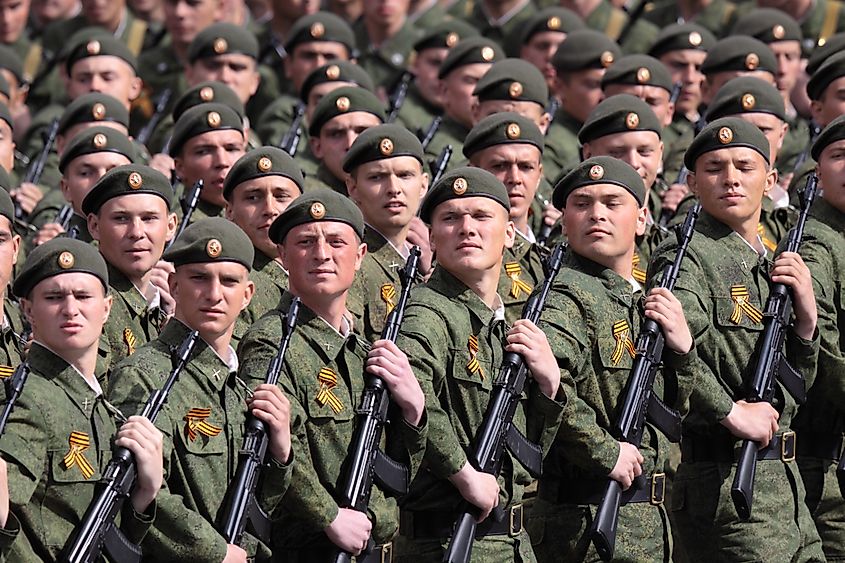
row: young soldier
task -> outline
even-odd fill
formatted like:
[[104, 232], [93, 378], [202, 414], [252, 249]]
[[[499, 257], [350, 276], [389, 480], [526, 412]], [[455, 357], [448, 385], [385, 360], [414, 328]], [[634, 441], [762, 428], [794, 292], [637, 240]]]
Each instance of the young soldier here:
[[[26, 359], [32, 371], [11, 415], [0, 442], [3, 458], [0, 494], [0, 520], [4, 553], [12, 561], [55, 561], [92, 500], [104, 470], [112, 455], [112, 439], [116, 426], [95, 374], [99, 337], [111, 306], [106, 265], [96, 249], [87, 243], [62, 238], [49, 241], [32, 252], [13, 287], [31, 325], [34, 339]], [[127, 447], [135, 456], [138, 480], [121, 513], [121, 527], [131, 542], [140, 542], [157, 512], [154, 500], [162, 484], [162, 435], [146, 418], [132, 417], [118, 431], [113, 445]]]
[[[161, 386], [161, 376], [170, 372], [172, 350], [180, 345], [193, 329], [199, 332], [200, 340], [155, 424], [164, 434], [165, 485], [159, 495], [157, 520], [142, 544], [145, 556], [154, 560], [245, 561], [247, 557], [269, 557], [269, 549], [247, 533], [243, 548], [226, 543], [216, 528], [228, 485], [236, 469], [247, 409], [268, 426], [269, 440], [266, 463], [256, 490], [256, 499], [263, 510], [272, 513], [287, 488], [293, 456], [290, 438], [290, 404], [275, 386], [246, 384], [237, 377], [238, 359], [230, 340], [239, 313], [249, 303], [254, 287], [248, 276], [253, 258], [253, 245], [239, 227], [222, 218], [206, 218], [190, 225], [163, 257], [174, 264], [175, 271], [170, 278], [170, 289], [176, 303], [176, 313], [158, 337], [115, 368], [108, 395], [114, 404], [126, 414], [140, 411], [150, 392]], [[269, 362], [255, 364], [254, 380], [262, 381]]]
[[24, 355], [24, 347], [27, 343], [22, 340], [24, 331], [22, 317], [18, 305], [13, 302], [7, 288], [12, 281], [14, 269], [18, 258], [21, 241], [21, 237], [14, 232], [14, 206], [5, 187], [10, 185], [9, 175], [0, 167], [0, 289], [0, 300], [2, 300], [2, 318], [0, 324], [0, 370], [8, 370], [20, 363]]
[[361, 334], [372, 343], [380, 338], [386, 316], [395, 305], [401, 290], [400, 270], [407, 259], [412, 245], [418, 245], [425, 251], [419, 272], [424, 276], [428, 273], [432, 258], [428, 245], [427, 231], [417, 216], [420, 202], [428, 190], [429, 176], [425, 170], [423, 150], [419, 140], [404, 127], [394, 124], [385, 124], [368, 129], [357, 138], [344, 159], [344, 168], [349, 196], [362, 212], [366, 226], [364, 238], [367, 251], [350, 293], [349, 308], [362, 322]]
[[[668, 457], [669, 442], [658, 429], [648, 424], [641, 447], [617, 440], [612, 434], [633, 360], [635, 340], [641, 323], [640, 304], [643, 287], [633, 273], [632, 259], [636, 252], [636, 238], [646, 230], [646, 191], [639, 173], [625, 163], [607, 156], [589, 157], [556, 185], [553, 203], [563, 209], [563, 228], [569, 244], [566, 268], [559, 274], [543, 315], [543, 326], [563, 372], [563, 380], [573, 388], [566, 396], [571, 397], [551, 455], [548, 459], [528, 525], [539, 561], [598, 560], [587, 533], [609, 479], [616, 480], [625, 492], [619, 518], [614, 560], [672, 560], [669, 524], [663, 503], [665, 480], [663, 469]], [[685, 405], [698, 365], [692, 339], [678, 300], [666, 289], [655, 289], [644, 299], [644, 316], [659, 323], [666, 338], [665, 371], [655, 379], [654, 394], [674, 409]]]
[[408, 13], [411, 2], [407, 0], [400, 0], [386, 4], [379, 0], [363, 0], [361, 4], [363, 9], [362, 14], [352, 25], [359, 54], [358, 61], [371, 77], [378, 88], [379, 98], [386, 99], [394, 90], [405, 70], [414, 43], [420, 34], [408, 19]]
[[555, 70], [552, 64], [552, 59], [558, 47], [566, 38], [569, 33], [578, 29], [583, 29], [585, 25], [579, 16], [569, 9], [554, 6], [543, 9], [535, 14], [522, 26], [513, 32], [507, 43], [510, 52], [515, 49], [518, 53], [519, 58], [527, 61], [534, 65], [543, 75], [550, 90], [554, 88]]
[[156, 170], [143, 165], [130, 164], [116, 167], [105, 173], [82, 200], [82, 211], [88, 218], [88, 228], [108, 266], [110, 287], [113, 293], [113, 304], [111, 314], [103, 329], [110, 352], [107, 365], [112, 366], [122, 359], [133, 354], [137, 348], [156, 338], [174, 307], [167, 283], [168, 270], [157, 265], [162, 256], [165, 243], [174, 236], [177, 225], [176, 214], [170, 212], [172, 193], [169, 180]]
[[[444, 176], [433, 188], [423, 203], [420, 217], [430, 225], [432, 250], [436, 252], [438, 265], [428, 282], [413, 293], [398, 340], [425, 392], [430, 429], [425, 455], [424, 468], [414, 481], [402, 507], [400, 533], [395, 545], [398, 558], [423, 562], [441, 561], [459, 511], [467, 502], [478, 508], [480, 522], [473, 549], [474, 561], [532, 561], [534, 556], [523, 523], [522, 501], [524, 489], [533, 479], [509, 451], [505, 451], [501, 473], [496, 476], [477, 471], [467, 459], [478, 431], [505, 351], [522, 354], [531, 373], [513, 423], [546, 453], [559, 423], [563, 406], [559, 369], [544, 334], [530, 321], [520, 320], [508, 331], [502, 299], [497, 292], [505, 249], [512, 246], [515, 234], [509, 215], [509, 195], [502, 183], [486, 170], [473, 167], [460, 167]], [[498, 504], [505, 513], [504, 520], [498, 523], [488, 516]]]
[[269, 229], [273, 222], [303, 191], [304, 180], [297, 164], [286, 152], [274, 147], [261, 147], [246, 154], [233, 165], [226, 178], [223, 195], [227, 202], [225, 214], [226, 218], [238, 225], [249, 237], [255, 250], [250, 277], [255, 286], [255, 294], [240, 316], [232, 338], [238, 343], [249, 327], [265, 313], [275, 308], [288, 285], [287, 274], [282, 265], [274, 244], [269, 237]]
[[492, 114], [505, 111], [517, 113], [531, 119], [541, 131], [545, 132], [549, 125], [550, 117], [546, 112], [549, 99], [548, 89], [541, 73], [533, 65], [520, 59], [506, 58], [493, 64], [474, 87], [473, 94], [477, 100], [473, 108], [473, 122], [475, 123]]
[[[762, 196], [775, 184], [775, 172], [771, 169], [769, 144], [760, 129], [741, 119], [725, 118], [709, 123], [691, 144], [685, 159], [690, 189], [699, 199], [703, 208], [674, 292], [682, 304], [699, 356], [707, 366], [698, 377], [690, 398], [689, 414], [683, 422], [682, 459], [673, 483], [672, 500], [673, 523], [691, 560], [733, 561], [790, 559], [795, 561], [824, 560], [819, 539], [804, 501], [805, 491], [796, 464], [789, 462], [795, 451], [795, 434], [789, 430], [796, 407], [795, 399], [778, 383], [773, 402], [746, 403], [745, 397], [756, 363], [755, 349], [762, 334], [762, 311], [768, 298], [770, 282], [786, 284], [793, 291], [794, 323], [788, 328], [784, 356], [811, 386], [818, 350], [817, 312], [810, 273], [798, 254], [781, 253], [773, 262], [758, 233]], [[741, 521], [733, 508], [730, 491], [736, 470], [735, 452], [743, 439], [759, 443], [752, 519]], [[665, 266], [674, 259], [676, 243], [668, 239], [654, 254], [650, 267], [653, 283], [657, 283]]]
[[738, 76], [753, 76], [774, 85], [777, 71], [777, 60], [769, 47], [764, 43], [751, 37], [743, 36], [730, 36], [717, 42], [708, 52], [701, 66], [701, 72], [706, 76], [702, 90], [702, 101], [704, 105], [710, 104], [718, 91], [726, 82]]
[[822, 540], [825, 558], [831, 561], [845, 558], [845, 539], [840, 532], [845, 522], [845, 504], [835, 469], [841, 457], [843, 433], [843, 369], [842, 324], [845, 314], [841, 297], [845, 265], [843, 238], [845, 232], [842, 157], [845, 153], [845, 117], [839, 117], [827, 126], [813, 145], [812, 155], [817, 164], [822, 197], [814, 203], [806, 227], [800, 254], [811, 271], [819, 318], [820, 346], [816, 378], [806, 403], [799, 408], [792, 426], [800, 433], [797, 452], [799, 469], [807, 492], [806, 501]]
[[380, 377], [390, 391], [392, 424], [386, 425], [381, 446], [395, 460], [409, 465], [412, 477], [422, 457], [426, 436], [425, 398], [402, 350], [390, 341], [378, 341], [370, 348], [353, 330], [353, 320], [346, 306], [347, 294], [366, 251], [363, 216], [351, 200], [329, 189], [315, 189], [296, 199], [272, 225], [270, 235], [289, 274], [290, 291], [274, 310], [255, 323], [240, 345], [241, 373], [254, 379], [277, 352], [282, 330], [282, 321], [294, 295], [301, 299], [297, 326], [291, 340], [279, 385], [291, 401], [292, 431], [302, 451], [293, 469], [290, 485], [273, 523], [274, 546], [292, 563], [328, 560], [330, 555], [339, 549], [359, 555], [371, 537], [375, 548], [357, 561], [376, 562], [392, 560], [392, 540], [398, 527], [396, 501], [374, 486], [367, 513], [339, 506], [338, 494], [346, 474], [344, 461], [348, 453], [367, 372]]

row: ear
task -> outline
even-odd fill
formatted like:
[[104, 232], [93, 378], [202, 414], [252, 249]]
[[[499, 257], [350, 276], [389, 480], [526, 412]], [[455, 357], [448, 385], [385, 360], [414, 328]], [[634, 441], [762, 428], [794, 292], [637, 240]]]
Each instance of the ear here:
[[130, 84], [129, 97], [129, 101], [131, 102], [137, 99], [141, 93], [143, 87], [143, 83], [141, 78], [134, 76], [131, 80]]
[[255, 291], [255, 285], [253, 281], [248, 279], [247, 283], [244, 289], [244, 294], [242, 302], [241, 311], [243, 311], [249, 304], [254, 295]]
[[766, 184], [764, 190], [764, 195], [768, 195], [777, 183], [778, 177], [777, 170], [773, 164], [767, 172], [766, 180]]
[[542, 134], [545, 135], [550, 127], [553, 116], [548, 113], [544, 111], [540, 119], [539, 128]]
[[[512, 248], [514, 244], [516, 235], [516, 231], [514, 222], [508, 219], [506, 228], [505, 237], [505, 248]], [[508, 213], [507, 211], [504, 212]]]
[[812, 120], [817, 123], [821, 123], [821, 118], [823, 111], [823, 105], [821, 101], [817, 100], [811, 100], [810, 107]]
[[367, 253], [367, 243], [361, 242], [358, 246], [355, 267], [355, 272], [359, 271], [364, 258]]
[[670, 101], [668, 104], [668, 111], [663, 124], [664, 128], [669, 126], [671, 124], [675, 111], [675, 103]]
[[174, 237], [177, 231], [179, 221], [177, 215], [174, 213], [170, 213], [168, 216], [168, 220], [166, 240], [169, 241]]
[[324, 155], [323, 156], [321, 142], [319, 135], [315, 137], [309, 137], [309, 141], [313, 155], [319, 160], [322, 160]]
[[97, 215], [93, 213], [90, 213], [87, 218], [87, 223], [89, 232], [92, 236], [93, 239], [98, 241], [100, 240], [99, 225], [99, 219]]
[[354, 170], [353, 173], [347, 174], [345, 175], [344, 180], [347, 190], [349, 198], [353, 200], [357, 205], [359, 202], [357, 196], [357, 184], [355, 178], [356, 173]]
[[582, 153], [582, 159], [585, 160], [591, 157], [592, 155], [590, 144], [590, 142], [587, 142], [583, 144], [581, 149]]
[[644, 205], [638, 209], [636, 233], [637, 236], [641, 236], [645, 234], [646, 229], [647, 225], [647, 218], [649, 214], [647, 205]]
[[690, 192], [698, 198], [696, 175], [692, 171], [688, 171], [686, 182]]

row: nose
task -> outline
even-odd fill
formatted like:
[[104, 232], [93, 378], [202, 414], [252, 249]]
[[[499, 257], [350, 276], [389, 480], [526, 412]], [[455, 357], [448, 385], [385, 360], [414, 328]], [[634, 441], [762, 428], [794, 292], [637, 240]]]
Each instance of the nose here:
[[137, 217], [132, 219], [129, 225], [128, 235], [133, 238], [141, 238], [144, 233], [143, 226], [141, 218]]
[[61, 312], [65, 317], [69, 318], [73, 318], [79, 313], [79, 309], [77, 300], [72, 294], [68, 294], [63, 301], [62, 305]]

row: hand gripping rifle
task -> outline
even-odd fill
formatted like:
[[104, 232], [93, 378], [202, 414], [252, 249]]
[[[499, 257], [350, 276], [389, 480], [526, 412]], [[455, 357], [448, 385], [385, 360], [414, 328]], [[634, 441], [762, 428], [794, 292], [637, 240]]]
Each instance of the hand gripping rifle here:
[[4, 432], [9, 418], [13, 410], [17, 400], [22, 392], [30, 371], [29, 362], [23, 362], [17, 367], [12, 376], [5, 381], [7, 400], [3, 407], [2, 415], [0, 413], [0, 437]]
[[[746, 400], [750, 403], [765, 401], [770, 403], [774, 397], [776, 380], [780, 381], [788, 393], [800, 404], [806, 401], [805, 379], [789, 365], [783, 355], [783, 350], [787, 329], [791, 322], [792, 300], [788, 287], [781, 283], [771, 283], [763, 318], [764, 327], [758, 345], [760, 354], [747, 390]], [[736, 472], [731, 489], [731, 496], [739, 518], [746, 521], [751, 515], [754, 481], [756, 472], [758, 443], [745, 439], [742, 444]], [[801, 197], [802, 206], [796, 226], [790, 230], [785, 248], [786, 252], [798, 252], [802, 241], [807, 218], [818, 187], [818, 178], [813, 172], [808, 179]]]
[[290, 127], [281, 140], [278, 147], [288, 153], [292, 158], [296, 156], [298, 146], [302, 136], [302, 126], [305, 114], [305, 104], [301, 102], [297, 102], [294, 111], [294, 116]]
[[[44, 143], [41, 150], [35, 159], [31, 161], [22, 182], [37, 184], [40, 180], [50, 154], [57, 138], [60, 122], [59, 118], [54, 118], [50, 123], [47, 129], [43, 134]], [[25, 218], [27, 214], [15, 200], [15, 218], [21, 220]]]
[[[395, 494], [407, 494], [410, 477], [407, 467], [387, 457], [379, 448], [384, 426], [388, 422], [389, 392], [382, 379], [369, 373], [358, 410], [356, 424], [347, 459], [347, 470], [340, 494], [340, 506], [347, 507], [363, 512], [367, 511], [372, 488], [375, 480], [384, 488]], [[413, 246], [403, 269], [399, 273], [402, 287], [398, 302], [388, 315], [380, 338], [395, 343], [404, 315], [411, 289], [417, 276], [421, 252], [418, 246]], [[352, 558], [350, 553], [339, 550], [332, 561], [336, 563], [350, 563]], [[372, 550], [372, 539], [366, 549]]]
[[[141, 549], [127, 540], [115, 523], [115, 518], [120, 512], [124, 503], [129, 497], [136, 483], [136, 467], [133, 453], [125, 447], [116, 447], [111, 460], [103, 473], [98, 492], [87, 509], [70, 542], [66, 547], [60, 560], [72, 563], [92, 563], [98, 559], [104, 548], [110, 560], [128, 563], [138, 563], [141, 559]], [[174, 366], [162, 388], [154, 391], [149, 398], [140, 415], [154, 423], [164, 406], [173, 387], [189, 360], [199, 338], [198, 331], [192, 331], [179, 346], [173, 358]]]
[[[636, 344], [636, 350], [619, 417], [613, 429], [614, 436], [639, 448], [642, 442], [646, 418], [659, 429], [674, 443], [679, 442], [681, 430], [680, 416], [661, 402], [653, 393], [653, 386], [662, 358], [665, 339], [660, 326], [653, 320], [647, 319], [643, 322]], [[602, 559], [607, 562], [613, 558], [622, 490], [619, 482], [609, 479], [590, 532], [591, 539]], [[683, 225], [676, 230], [678, 246], [673, 263], [664, 270], [660, 287], [673, 291], [701, 209], [700, 203], [696, 203], [688, 212]]]
[[[265, 461], [265, 456], [269, 442], [269, 438], [266, 424], [250, 413], [246, 423], [243, 446], [239, 453], [239, 461], [234, 477], [229, 486], [226, 509], [221, 518], [221, 532], [228, 543], [238, 545], [241, 541], [248, 521], [256, 537], [269, 544], [270, 532], [270, 520], [260, 507], [255, 497], [255, 492]], [[282, 335], [278, 351], [268, 366], [264, 382], [269, 385], [276, 385], [279, 379], [290, 340], [295, 328], [300, 304], [300, 298], [296, 297], [291, 301], [289, 309], [284, 318]]]
[[[538, 446], [528, 441], [512, 423], [528, 376], [528, 366], [519, 354], [508, 352], [504, 356], [499, 374], [493, 385], [493, 390], [469, 460], [477, 469], [495, 476], [499, 474], [506, 447], [533, 476], [538, 478], [542, 470], [542, 452]], [[476, 518], [477, 510], [467, 502], [463, 511], [456, 520], [451, 541], [443, 559], [447, 563], [466, 563], [470, 561], [477, 525]], [[546, 276], [540, 291], [533, 293], [523, 308], [522, 317], [536, 324], [539, 320], [551, 287], [562, 265], [566, 245], [559, 243], [552, 252], [546, 265]], [[491, 517], [503, 518], [505, 513], [498, 506]]]
[[147, 143], [163, 118], [167, 107], [173, 93], [172, 88], [165, 88], [158, 97], [155, 105], [154, 112], [140, 131], [135, 140], [139, 143], [146, 146]]
[[200, 195], [203, 187], [204, 181], [201, 179], [195, 182], [190, 191], [180, 202], [183, 212], [183, 216], [180, 222], [176, 233], [172, 239], [167, 243], [165, 250], [170, 248], [189, 225], [191, 220], [192, 215], [198, 204]]

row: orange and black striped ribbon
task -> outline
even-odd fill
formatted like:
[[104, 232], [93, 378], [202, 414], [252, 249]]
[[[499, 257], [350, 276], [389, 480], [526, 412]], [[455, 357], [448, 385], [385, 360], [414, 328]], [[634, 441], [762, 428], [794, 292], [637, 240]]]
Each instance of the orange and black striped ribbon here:
[[14, 372], [14, 368], [11, 366], [4, 365], [0, 365], [0, 380], [3, 379], [9, 378]]
[[318, 381], [321, 385], [315, 401], [321, 406], [327, 405], [336, 413], [343, 411], [343, 405], [339, 398], [332, 391], [337, 385], [338, 377], [335, 371], [328, 367], [323, 367], [318, 374]]
[[380, 288], [380, 293], [382, 301], [385, 303], [387, 314], [389, 315], [395, 307], [396, 290], [392, 283], [385, 283]]
[[223, 429], [206, 421], [211, 416], [211, 408], [193, 408], [188, 411], [187, 415], [182, 419], [186, 421], [187, 434], [190, 440], [194, 442], [199, 434], [209, 437], [216, 437]]
[[735, 324], [740, 324], [744, 313], [755, 324], [759, 324], [762, 320], [763, 316], [762, 312], [750, 302], [749, 290], [744, 285], [733, 285], [730, 290], [731, 298], [734, 303], [734, 308], [730, 317], [731, 322]]
[[127, 355], [132, 355], [136, 348], [137, 339], [134, 334], [130, 328], [125, 328], [123, 332], [123, 340], [127, 347]]
[[612, 333], [617, 342], [611, 358], [613, 365], [618, 365], [626, 350], [632, 359], [636, 356], [636, 352], [633, 341], [630, 334], [630, 326], [627, 320], [621, 320], [614, 323], [612, 329]]
[[506, 274], [511, 281], [510, 295], [515, 299], [518, 299], [523, 292], [527, 295], [531, 293], [532, 287], [528, 284], [520, 279], [522, 271], [520, 264], [516, 262], [509, 262], [504, 265]]
[[633, 269], [632, 270], [632, 276], [638, 283], [643, 284], [646, 282], [646, 271], [638, 267], [641, 261], [639, 254], [635, 252], [633, 255], [632, 262]]
[[477, 336], [471, 335], [468, 340], [468, 348], [470, 359], [466, 366], [467, 370], [474, 375], [479, 375], [481, 379], [484, 379], [484, 371], [477, 357], [479, 346]]
[[762, 223], [758, 223], [757, 232], [760, 237], [763, 244], [769, 251], [774, 252], [777, 248], [777, 243], [766, 237], [765, 233], [766, 233], [764, 225]]
[[84, 478], [89, 480], [93, 475], [95, 470], [84, 456], [84, 452], [90, 447], [90, 440], [88, 434], [82, 432], [72, 431], [69, 437], [69, 450], [63, 459], [63, 464], [66, 471], [75, 465], [79, 468]]

